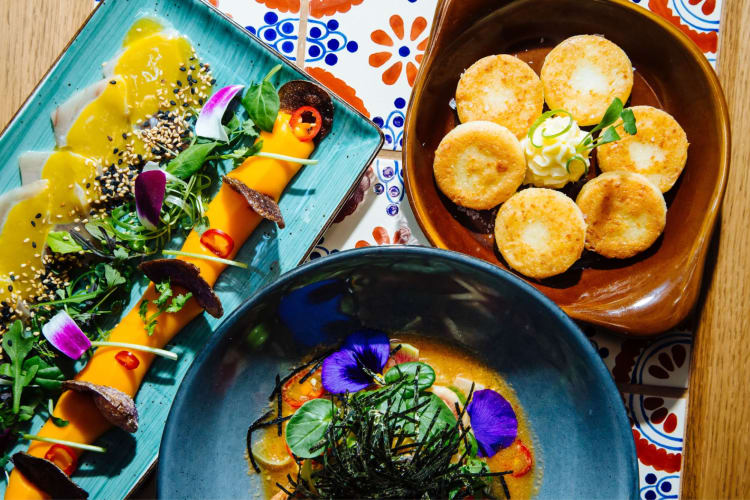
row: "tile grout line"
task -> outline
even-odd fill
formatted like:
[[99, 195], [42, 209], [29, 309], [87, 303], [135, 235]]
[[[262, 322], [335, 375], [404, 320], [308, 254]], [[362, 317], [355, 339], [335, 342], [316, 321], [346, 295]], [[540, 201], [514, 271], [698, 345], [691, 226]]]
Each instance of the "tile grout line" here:
[[377, 153], [377, 159], [385, 160], [389, 160], [401, 162], [402, 160], [402, 151], [396, 151], [384, 149], [380, 148], [382, 149]]
[[616, 387], [621, 393], [636, 394], [640, 395], [664, 397], [675, 399], [682, 399], [687, 400], [689, 397], [689, 392], [687, 388], [672, 386], [661, 386], [642, 384], [616, 383]]
[[303, 0], [300, 4], [300, 17], [298, 31], [296, 58], [295, 65], [304, 71], [306, 47], [307, 24], [309, 16], [309, 0]]

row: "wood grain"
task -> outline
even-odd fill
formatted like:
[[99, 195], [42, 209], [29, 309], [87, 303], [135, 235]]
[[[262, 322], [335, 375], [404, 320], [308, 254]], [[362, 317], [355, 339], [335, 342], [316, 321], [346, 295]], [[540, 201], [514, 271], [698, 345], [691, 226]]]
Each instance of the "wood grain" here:
[[0, 129], [4, 129], [7, 124], [26, 98], [69, 42], [94, 7], [93, 0], [0, 0], [0, 67], [7, 68], [0, 73], [0, 89], [3, 89], [3, 97], [0, 101]]
[[693, 351], [682, 491], [684, 498], [750, 498], [750, 359], [750, 232], [747, 227], [750, 220], [750, 144], [745, 133], [750, 127], [750, 65], [750, 3], [746, 0], [725, 0], [720, 38], [719, 73], [729, 105], [733, 136], [731, 164], [727, 191], [714, 244], [718, 257], [711, 281], [706, 287], [707, 292]]

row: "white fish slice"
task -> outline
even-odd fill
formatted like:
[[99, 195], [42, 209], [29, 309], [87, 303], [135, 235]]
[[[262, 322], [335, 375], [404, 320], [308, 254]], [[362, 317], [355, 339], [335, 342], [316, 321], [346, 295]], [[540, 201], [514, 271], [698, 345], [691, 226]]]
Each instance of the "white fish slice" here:
[[56, 143], [58, 147], [65, 147], [67, 144], [67, 135], [79, 114], [88, 104], [99, 96], [106, 89], [107, 81], [108, 80], [104, 79], [89, 86], [77, 92], [71, 97], [52, 112], [51, 117]]

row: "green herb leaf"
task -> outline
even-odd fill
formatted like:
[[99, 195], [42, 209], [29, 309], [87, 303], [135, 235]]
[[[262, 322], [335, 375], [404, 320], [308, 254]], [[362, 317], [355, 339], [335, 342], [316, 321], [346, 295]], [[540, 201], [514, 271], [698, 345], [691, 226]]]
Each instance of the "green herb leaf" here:
[[74, 240], [67, 231], [51, 231], [48, 235], [46, 241], [47, 245], [53, 252], [63, 254], [72, 253], [76, 253], [83, 250], [83, 247]]
[[628, 108], [623, 110], [621, 114], [621, 118], [623, 122], [624, 129], [628, 134], [633, 135], [637, 134], [636, 120], [632, 109]]
[[165, 306], [167, 302], [172, 295], [172, 291], [171, 286], [169, 281], [163, 281], [165, 282], [156, 283], [155, 288], [159, 295], [157, 299], [153, 302], [158, 306]]
[[293, 454], [301, 458], [311, 458], [321, 455], [325, 449], [309, 450], [324, 438], [333, 416], [334, 408], [332, 401], [325, 399], [315, 399], [306, 402], [297, 410], [288, 422], [286, 429], [286, 442]]
[[[443, 431], [446, 426], [452, 426], [456, 425], [456, 419], [451, 411], [445, 403], [435, 394], [429, 393], [430, 402], [419, 413], [419, 419], [418, 440], [421, 441], [427, 438], [431, 438]], [[429, 425], [437, 413], [437, 417], [435, 423], [430, 430]]]
[[58, 427], [64, 427], [68, 425], [69, 421], [53, 415], [53, 403], [52, 399], [48, 399], [48, 410], [50, 418], [54, 425]]
[[7, 332], [3, 335], [2, 344], [3, 350], [10, 359], [11, 375], [13, 378], [13, 401], [12, 410], [14, 414], [18, 414], [20, 409], [20, 403], [22, 391], [24, 386], [24, 377], [22, 371], [24, 360], [31, 350], [34, 344], [34, 336], [25, 336], [24, 327], [20, 320], [16, 320]]
[[144, 299], [140, 302], [139, 309], [139, 315], [141, 319], [145, 322], [147, 321], [148, 307], [148, 301]]
[[261, 83], [251, 86], [242, 99], [242, 104], [246, 110], [249, 116], [260, 129], [270, 132], [272, 131], [280, 106], [280, 102], [278, 94], [270, 79], [282, 66], [277, 64], [266, 76]]
[[184, 294], [179, 294], [174, 297], [169, 305], [165, 310], [165, 312], [170, 313], [174, 313], [180, 311], [184, 306], [187, 301], [192, 297], [192, 293], [190, 292]]
[[615, 98], [605, 112], [602, 119], [598, 125], [591, 130], [592, 135], [595, 132], [611, 125], [620, 117], [623, 110], [623, 102], [619, 98]]
[[118, 270], [108, 264], [104, 264], [104, 276], [107, 288], [110, 288], [118, 286], [126, 283], [126, 279], [122, 276]]
[[181, 152], [173, 159], [169, 162], [166, 168], [167, 172], [181, 179], [185, 179], [190, 177], [202, 167], [210, 153], [220, 144], [217, 142], [208, 142], [206, 143], [195, 143], [190, 146]]
[[113, 254], [116, 260], [117, 259], [123, 260], [128, 258], [129, 257], [129, 253], [124, 247], [120, 246], [119, 246], [117, 247], [116, 247], [113, 253]]
[[434, 383], [436, 376], [432, 367], [424, 363], [416, 361], [417, 362], [407, 362], [395, 365], [386, 372], [385, 377], [385, 382], [389, 384], [395, 383], [404, 380], [408, 381], [403, 390], [404, 395], [407, 397], [413, 396], [414, 392], [414, 380], [418, 370], [419, 372], [417, 384], [419, 392], [428, 388]]
[[600, 146], [608, 143], [615, 142], [621, 139], [620, 135], [617, 132], [614, 127], [610, 127], [605, 129], [598, 139], [596, 145]]

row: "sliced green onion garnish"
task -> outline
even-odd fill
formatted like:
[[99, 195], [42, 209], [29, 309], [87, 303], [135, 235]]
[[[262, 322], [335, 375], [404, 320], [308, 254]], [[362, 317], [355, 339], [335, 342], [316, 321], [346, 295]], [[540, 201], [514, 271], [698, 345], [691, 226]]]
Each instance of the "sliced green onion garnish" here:
[[588, 172], [588, 165], [583, 157], [579, 155], [576, 155], [567, 160], [565, 167], [569, 175], [571, 173], [570, 168], [571, 163], [574, 161], [580, 161], [584, 166], [584, 174], [585, 176]]
[[74, 448], [90, 451], [101, 453], [105, 453], [107, 452], [106, 448], [98, 446], [79, 443], [63, 440], [33, 435], [23, 433], [21, 437], [28, 440], [46, 442], [48, 443], [59, 444]]
[[574, 120], [572, 114], [564, 110], [557, 110], [557, 114], [564, 114], [569, 117], [569, 121], [567, 125], [564, 129], [557, 133], [549, 135], [546, 135], [544, 129], [541, 134], [543, 138], [553, 138], [558, 137], [566, 133], [573, 126]]
[[318, 162], [318, 160], [310, 159], [298, 158], [290, 156], [273, 153], [265, 152], [259, 152], [254, 155], [260, 157], [265, 157], [285, 161], [307, 165], [316, 165]]
[[136, 344], [118, 342], [100, 341], [92, 341], [90, 345], [98, 347], [120, 347], [128, 349], [147, 352], [169, 359], [174, 360], [178, 360], [178, 354], [162, 349]]
[[543, 147], [543, 145], [538, 145], [534, 143], [534, 134], [537, 128], [548, 118], [557, 114], [566, 114], [571, 117], [571, 122], [568, 127], [562, 133], [568, 130], [572, 124], [572, 116], [566, 111], [561, 109], [557, 109], [548, 111], [539, 116], [532, 125], [528, 133], [528, 137], [532, 146], [539, 148]]
[[161, 252], [165, 255], [183, 256], [213, 261], [246, 269], [248, 268], [248, 264], [240, 262], [209, 255], [195, 253], [191, 252], [187, 252], [172, 250], [164, 250]]

